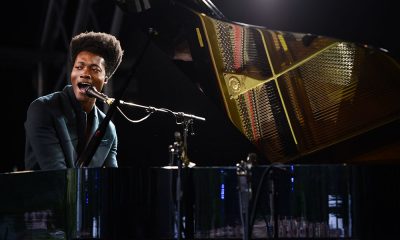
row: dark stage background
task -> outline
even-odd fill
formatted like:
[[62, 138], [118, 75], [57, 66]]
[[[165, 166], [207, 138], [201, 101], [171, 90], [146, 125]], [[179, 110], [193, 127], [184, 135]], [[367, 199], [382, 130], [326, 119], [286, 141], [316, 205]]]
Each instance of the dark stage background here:
[[[67, 82], [67, 75], [70, 70], [67, 64], [67, 46], [73, 33], [78, 30], [113, 32], [120, 39], [125, 52], [124, 60], [107, 90], [113, 97], [123, 93], [123, 100], [150, 106], [167, 108], [173, 111], [193, 114], [207, 118], [206, 122], [195, 121], [193, 128], [195, 134], [188, 137], [188, 154], [191, 161], [201, 166], [227, 165], [232, 166], [246, 157], [249, 152], [258, 152], [229, 121], [220, 105], [200, 90], [196, 81], [196, 72], [191, 62], [172, 60], [168, 51], [168, 44], [163, 43], [164, 34], [174, 34], [164, 25], [160, 24], [177, 17], [171, 13], [151, 9], [143, 13], [124, 11], [116, 5], [116, 1], [98, 0], [49, 1], [39, 0], [37, 1], [7, 1], [1, 8], [0, 70], [3, 86], [2, 90], [3, 102], [2, 112], [3, 136], [2, 151], [4, 155], [0, 168], [1, 172], [23, 170], [24, 148], [25, 135], [23, 125], [27, 108], [30, 102], [37, 97], [61, 89]], [[398, 59], [400, 50], [395, 37], [398, 22], [392, 1], [329, 1], [307, 0], [299, 1], [279, 0], [215, 0], [214, 3], [227, 18], [233, 21], [263, 26], [269, 29], [323, 35], [385, 48]], [[174, 132], [181, 129], [171, 114], [156, 113], [143, 122], [135, 124], [128, 122], [118, 111], [113, 117], [119, 136], [119, 163], [121, 167], [150, 166], [168, 165], [168, 147], [174, 140]], [[160, 35], [155, 36], [136, 69], [132, 68], [144, 46], [148, 36], [144, 30], [151, 26], [160, 27]], [[124, 109], [128, 115], [136, 119], [144, 116], [140, 109]], [[268, 156], [259, 156], [262, 163], [268, 163]], [[129, 88], [124, 88], [121, 83], [125, 80], [129, 80]], [[119, 3], [133, 3], [134, 1], [119, 1]], [[133, 71], [135, 75], [127, 79]]]

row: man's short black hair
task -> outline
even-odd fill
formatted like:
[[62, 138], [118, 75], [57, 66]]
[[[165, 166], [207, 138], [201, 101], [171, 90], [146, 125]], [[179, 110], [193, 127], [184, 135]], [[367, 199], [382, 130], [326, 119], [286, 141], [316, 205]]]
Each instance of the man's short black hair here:
[[114, 36], [110, 34], [101, 32], [87, 32], [81, 33], [73, 37], [70, 43], [70, 53], [72, 64], [74, 63], [77, 56], [81, 51], [87, 51], [99, 55], [104, 58], [105, 62], [105, 69], [107, 78], [111, 78], [111, 77], [122, 61], [123, 51], [120, 44], [119, 40]]

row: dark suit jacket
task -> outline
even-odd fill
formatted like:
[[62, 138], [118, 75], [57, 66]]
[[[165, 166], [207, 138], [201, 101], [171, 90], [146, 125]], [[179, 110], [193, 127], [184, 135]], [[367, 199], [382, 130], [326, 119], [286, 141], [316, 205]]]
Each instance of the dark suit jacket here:
[[[67, 85], [62, 91], [43, 96], [38, 98], [31, 103], [27, 112], [27, 118], [25, 124], [26, 137], [25, 154], [25, 166], [26, 170], [39, 170], [74, 168], [79, 154], [84, 148], [85, 142], [84, 132], [87, 115], [82, 109], [75, 97], [71, 86]], [[117, 136], [114, 124], [110, 121], [103, 138], [94, 155], [88, 167], [117, 167]], [[104, 119], [105, 115], [102, 111], [95, 106], [93, 111], [94, 117], [91, 131], [92, 135], [98, 127], [100, 122]]]

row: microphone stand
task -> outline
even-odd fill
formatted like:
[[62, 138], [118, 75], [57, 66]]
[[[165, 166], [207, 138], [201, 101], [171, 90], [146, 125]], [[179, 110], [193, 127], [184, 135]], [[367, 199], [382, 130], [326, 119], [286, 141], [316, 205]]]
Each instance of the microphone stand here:
[[[184, 193], [184, 187], [182, 186], [182, 177], [187, 176], [187, 172], [183, 173], [182, 169], [183, 165], [187, 168], [189, 165], [189, 161], [187, 155], [187, 137], [189, 126], [193, 121], [193, 119], [183, 119], [183, 140], [181, 139], [181, 135], [179, 132], [175, 132], [175, 141], [172, 148], [170, 150], [176, 157], [177, 170], [176, 189], [176, 218], [177, 240], [181, 240], [183, 236], [190, 239], [191, 231], [187, 229], [190, 228], [188, 222], [188, 217], [186, 214], [185, 231], [185, 235], [183, 229], [182, 231], [183, 226], [182, 211], [182, 202], [183, 197], [187, 198]], [[186, 186], [186, 181], [183, 182]], [[188, 200], [185, 198], [185, 202]]]
[[[138, 104], [127, 102], [121, 100], [120, 99], [118, 104], [123, 105], [145, 109], [148, 113], [160, 112], [169, 113], [173, 114], [176, 118], [181, 118], [182, 120], [181, 122], [183, 126], [183, 141], [182, 160], [185, 166], [189, 166], [189, 160], [186, 153], [187, 153], [187, 139], [189, 130], [189, 126], [192, 126], [193, 122], [193, 120], [198, 120], [203, 121], [207, 120], [203, 117], [197, 116], [192, 114], [188, 114], [183, 112], [175, 112], [165, 108], [158, 108], [151, 106], [146, 106]], [[115, 100], [111, 98], [109, 98], [105, 95], [103, 93], [100, 97], [104, 102], [108, 103], [112, 102], [114, 104]]]
[[[185, 225], [184, 234], [185, 238], [189, 239], [193, 239], [193, 229], [191, 224], [193, 219], [190, 211], [187, 211], [188, 207], [188, 201], [190, 201], [187, 194], [185, 194], [187, 189], [187, 179], [189, 171], [190, 162], [187, 153], [187, 143], [189, 128], [193, 123], [193, 118], [188, 118], [188, 114], [180, 113], [177, 115], [183, 117], [182, 123], [183, 131], [183, 140], [180, 145], [180, 150], [178, 153], [177, 162], [178, 166], [177, 181], [177, 197], [177, 201], [178, 213], [177, 211], [178, 219], [178, 240], [180, 240], [182, 236], [183, 232], [181, 229], [183, 227], [182, 211], [182, 198], [184, 198], [185, 208], [185, 220], [184, 227]], [[196, 116], [196, 119], [205, 119]], [[184, 186], [182, 186], [182, 178], [184, 178], [183, 182]], [[185, 170], [182, 170], [183, 166], [185, 167]], [[190, 209], [190, 203], [189, 206]]]
[[178, 172], [177, 170], [176, 191], [176, 199], [177, 205], [176, 209], [177, 213], [176, 219], [177, 231], [177, 240], [181, 240], [182, 238], [182, 216], [181, 209], [182, 211], [181, 202], [183, 193], [182, 188], [181, 176], [182, 170], [182, 163], [183, 147], [179, 132], [176, 132], [175, 135], [176, 140], [174, 143], [174, 148], [176, 155], [177, 162], [177, 166]]
[[[176, 156], [177, 171], [176, 188], [176, 212], [177, 240], [181, 240], [183, 235], [182, 226], [183, 228], [182, 217], [182, 199], [184, 195], [184, 191], [182, 185], [182, 167], [183, 163], [187, 168], [189, 165], [189, 161], [187, 155], [187, 137], [189, 129], [189, 125], [193, 123], [193, 118], [184, 118], [183, 121], [183, 141], [182, 141], [180, 132], [175, 132], [175, 141], [173, 145], [174, 146], [170, 146], [170, 150], [171, 156]], [[185, 238], [190, 238], [191, 232], [186, 231]], [[188, 116], [188, 114], [180, 113], [179, 116]], [[185, 225], [186, 228], [190, 228], [188, 222], [186, 222]], [[202, 118], [196, 116], [196, 119]], [[174, 161], [170, 159], [170, 163]], [[188, 220], [188, 218], [185, 219]]]

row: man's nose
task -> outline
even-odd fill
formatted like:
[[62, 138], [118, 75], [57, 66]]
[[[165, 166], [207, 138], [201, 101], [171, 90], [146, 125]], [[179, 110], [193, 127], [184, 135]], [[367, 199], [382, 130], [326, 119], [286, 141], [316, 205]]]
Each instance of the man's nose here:
[[79, 77], [83, 79], [89, 79], [87, 80], [91, 79], [91, 76], [89, 74], [83, 74]]
[[89, 72], [89, 68], [88, 67], [84, 67], [83, 72], [80, 77], [82, 78], [91, 79], [91, 76]]

